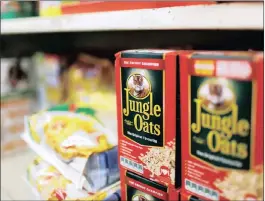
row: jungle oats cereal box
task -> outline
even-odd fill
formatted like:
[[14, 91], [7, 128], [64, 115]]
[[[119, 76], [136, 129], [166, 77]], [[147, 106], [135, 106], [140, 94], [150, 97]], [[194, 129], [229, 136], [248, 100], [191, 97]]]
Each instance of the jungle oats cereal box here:
[[[128, 178], [127, 174], [127, 170], [140, 176], [152, 182], [156, 182], [164, 186], [166, 194], [175, 186], [180, 187], [180, 178], [180, 135], [177, 130], [179, 122], [179, 111], [176, 107], [179, 97], [177, 94], [177, 73], [178, 57], [176, 51], [164, 50], [128, 50], [116, 54], [116, 82], [118, 127], [119, 139], [119, 155], [121, 175], [121, 182], [122, 200], [126, 200], [126, 190], [125, 185]], [[169, 199], [167, 195], [158, 198], [164, 200]]]
[[171, 200], [178, 201], [179, 199], [180, 194], [180, 190], [177, 190], [169, 189], [165, 186], [158, 183], [145, 178], [132, 172], [128, 171], [126, 171], [126, 177], [124, 187], [125, 185], [125, 196], [126, 200], [130, 200], [135, 201], [135, 200], [144, 201], [150, 201], [150, 200], [154, 201], [158, 201]]
[[185, 193], [181, 192], [180, 195], [180, 200], [183, 201], [205, 201], [191, 194], [187, 193]]
[[263, 137], [264, 133], [263, 116], [263, 105], [264, 101], [263, 94], [263, 53], [251, 52], [193, 52], [195, 53], [180, 56], [180, 80], [181, 84], [180, 91], [181, 96], [182, 156], [182, 190], [184, 193], [191, 194], [204, 200], [263, 200]]

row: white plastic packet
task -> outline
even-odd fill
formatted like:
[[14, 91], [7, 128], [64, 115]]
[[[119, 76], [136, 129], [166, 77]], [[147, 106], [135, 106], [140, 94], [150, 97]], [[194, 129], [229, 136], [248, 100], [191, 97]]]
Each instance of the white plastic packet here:
[[[117, 140], [115, 135], [101, 125], [94, 115], [92, 110], [88, 108], [76, 108], [71, 105], [60, 105], [49, 110], [40, 112], [30, 117], [25, 117], [25, 132], [22, 137], [28, 143], [31, 148], [59, 170], [66, 178], [70, 180], [80, 189], [84, 188], [91, 192], [95, 192], [119, 180], [118, 159], [117, 144]], [[104, 183], [98, 176], [104, 176], [104, 178], [110, 178]], [[115, 160], [116, 162], [109, 163], [108, 160]], [[101, 166], [95, 165], [100, 162]]]

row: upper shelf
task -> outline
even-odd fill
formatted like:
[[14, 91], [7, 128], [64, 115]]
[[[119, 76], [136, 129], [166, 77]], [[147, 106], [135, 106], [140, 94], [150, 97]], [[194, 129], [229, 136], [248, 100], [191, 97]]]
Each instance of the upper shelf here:
[[1, 34], [15, 34], [38, 33], [65, 32], [94, 31], [110, 31], [133, 30], [167, 30], [202, 29], [210, 30], [214, 29], [231, 30], [263, 30], [263, 3], [259, 3], [226, 3], [214, 5], [203, 5], [176, 7], [171, 7], [155, 9], [149, 9], [125, 11], [120, 11], [80, 14], [59, 16], [57, 17], [40, 17], [16, 19], [1, 20]]

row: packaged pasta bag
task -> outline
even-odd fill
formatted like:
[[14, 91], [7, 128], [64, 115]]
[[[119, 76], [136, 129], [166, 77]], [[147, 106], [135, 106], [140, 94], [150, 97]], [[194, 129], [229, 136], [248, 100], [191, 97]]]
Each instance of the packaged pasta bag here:
[[108, 134], [106, 130], [99, 122], [94, 115], [94, 111], [89, 108], [77, 108], [73, 105], [61, 105], [52, 108], [46, 111], [43, 111], [28, 118], [26, 123], [28, 124], [30, 134], [33, 140], [38, 143], [48, 145], [48, 147], [55, 151], [59, 158], [66, 162], [70, 162], [72, 160], [77, 157], [82, 158], [88, 158], [92, 153], [97, 152], [101, 152], [109, 149], [113, 146], [109, 143]]
[[37, 190], [40, 195], [42, 199], [47, 200], [59, 201], [66, 200], [102, 200], [107, 197], [119, 190], [119, 184], [117, 183], [101, 191], [95, 193], [91, 193], [84, 190], [80, 190], [76, 189], [72, 182], [68, 180], [54, 167], [50, 165], [39, 157], [38, 157], [29, 165], [27, 173], [27, 178], [31, 185]]

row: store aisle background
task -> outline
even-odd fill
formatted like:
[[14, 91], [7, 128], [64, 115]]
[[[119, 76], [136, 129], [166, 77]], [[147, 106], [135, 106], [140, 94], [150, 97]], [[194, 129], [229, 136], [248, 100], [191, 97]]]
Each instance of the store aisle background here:
[[[98, 55], [103, 57], [111, 55], [109, 59], [114, 59], [115, 52], [126, 49], [143, 48], [203, 49], [210, 50], [220, 49], [237, 50], [260, 50], [264, 48], [260, 41], [264, 41], [263, 30], [263, 6], [255, 3], [251, 4], [241, 3], [225, 3], [216, 5], [180, 6], [153, 9], [127, 10], [126, 11], [110, 12], [87, 13], [71, 15], [51, 16], [41, 16], [31, 17], [27, 16], [23, 19], [1, 19], [1, 57], [11, 58], [22, 52], [24, 56], [29, 57], [37, 51], [40, 51], [51, 54], [59, 54], [76, 52], [85, 50], [92, 54]], [[6, 157], [1, 157], [1, 200], [37, 200], [36, 196], [32, 190], [26, 183], [24, 179], [26, 175], [26, 169], [36, 155], [34, 152], [29, 149]], [[117, 134], [116, 119], [110, 118], [104, 111], [100, 115], [102, 120], [108, 128]], [[50, 12], [41, 12], [48, 15]], [[31, 14], [35, 16], [36, 12]]]
[[14, 154], [14, 156], [10, 157], [2, 157], [1, 160], [1, 200], [35, 200], [36, 198], [34, 194], [28, 185], [26, 185], [24, 178], [26, 175], [26, 169], [29, 163], [33, 160], [34, 156], [36, 156], [32, 151], [28, 150], [22, 152]]

